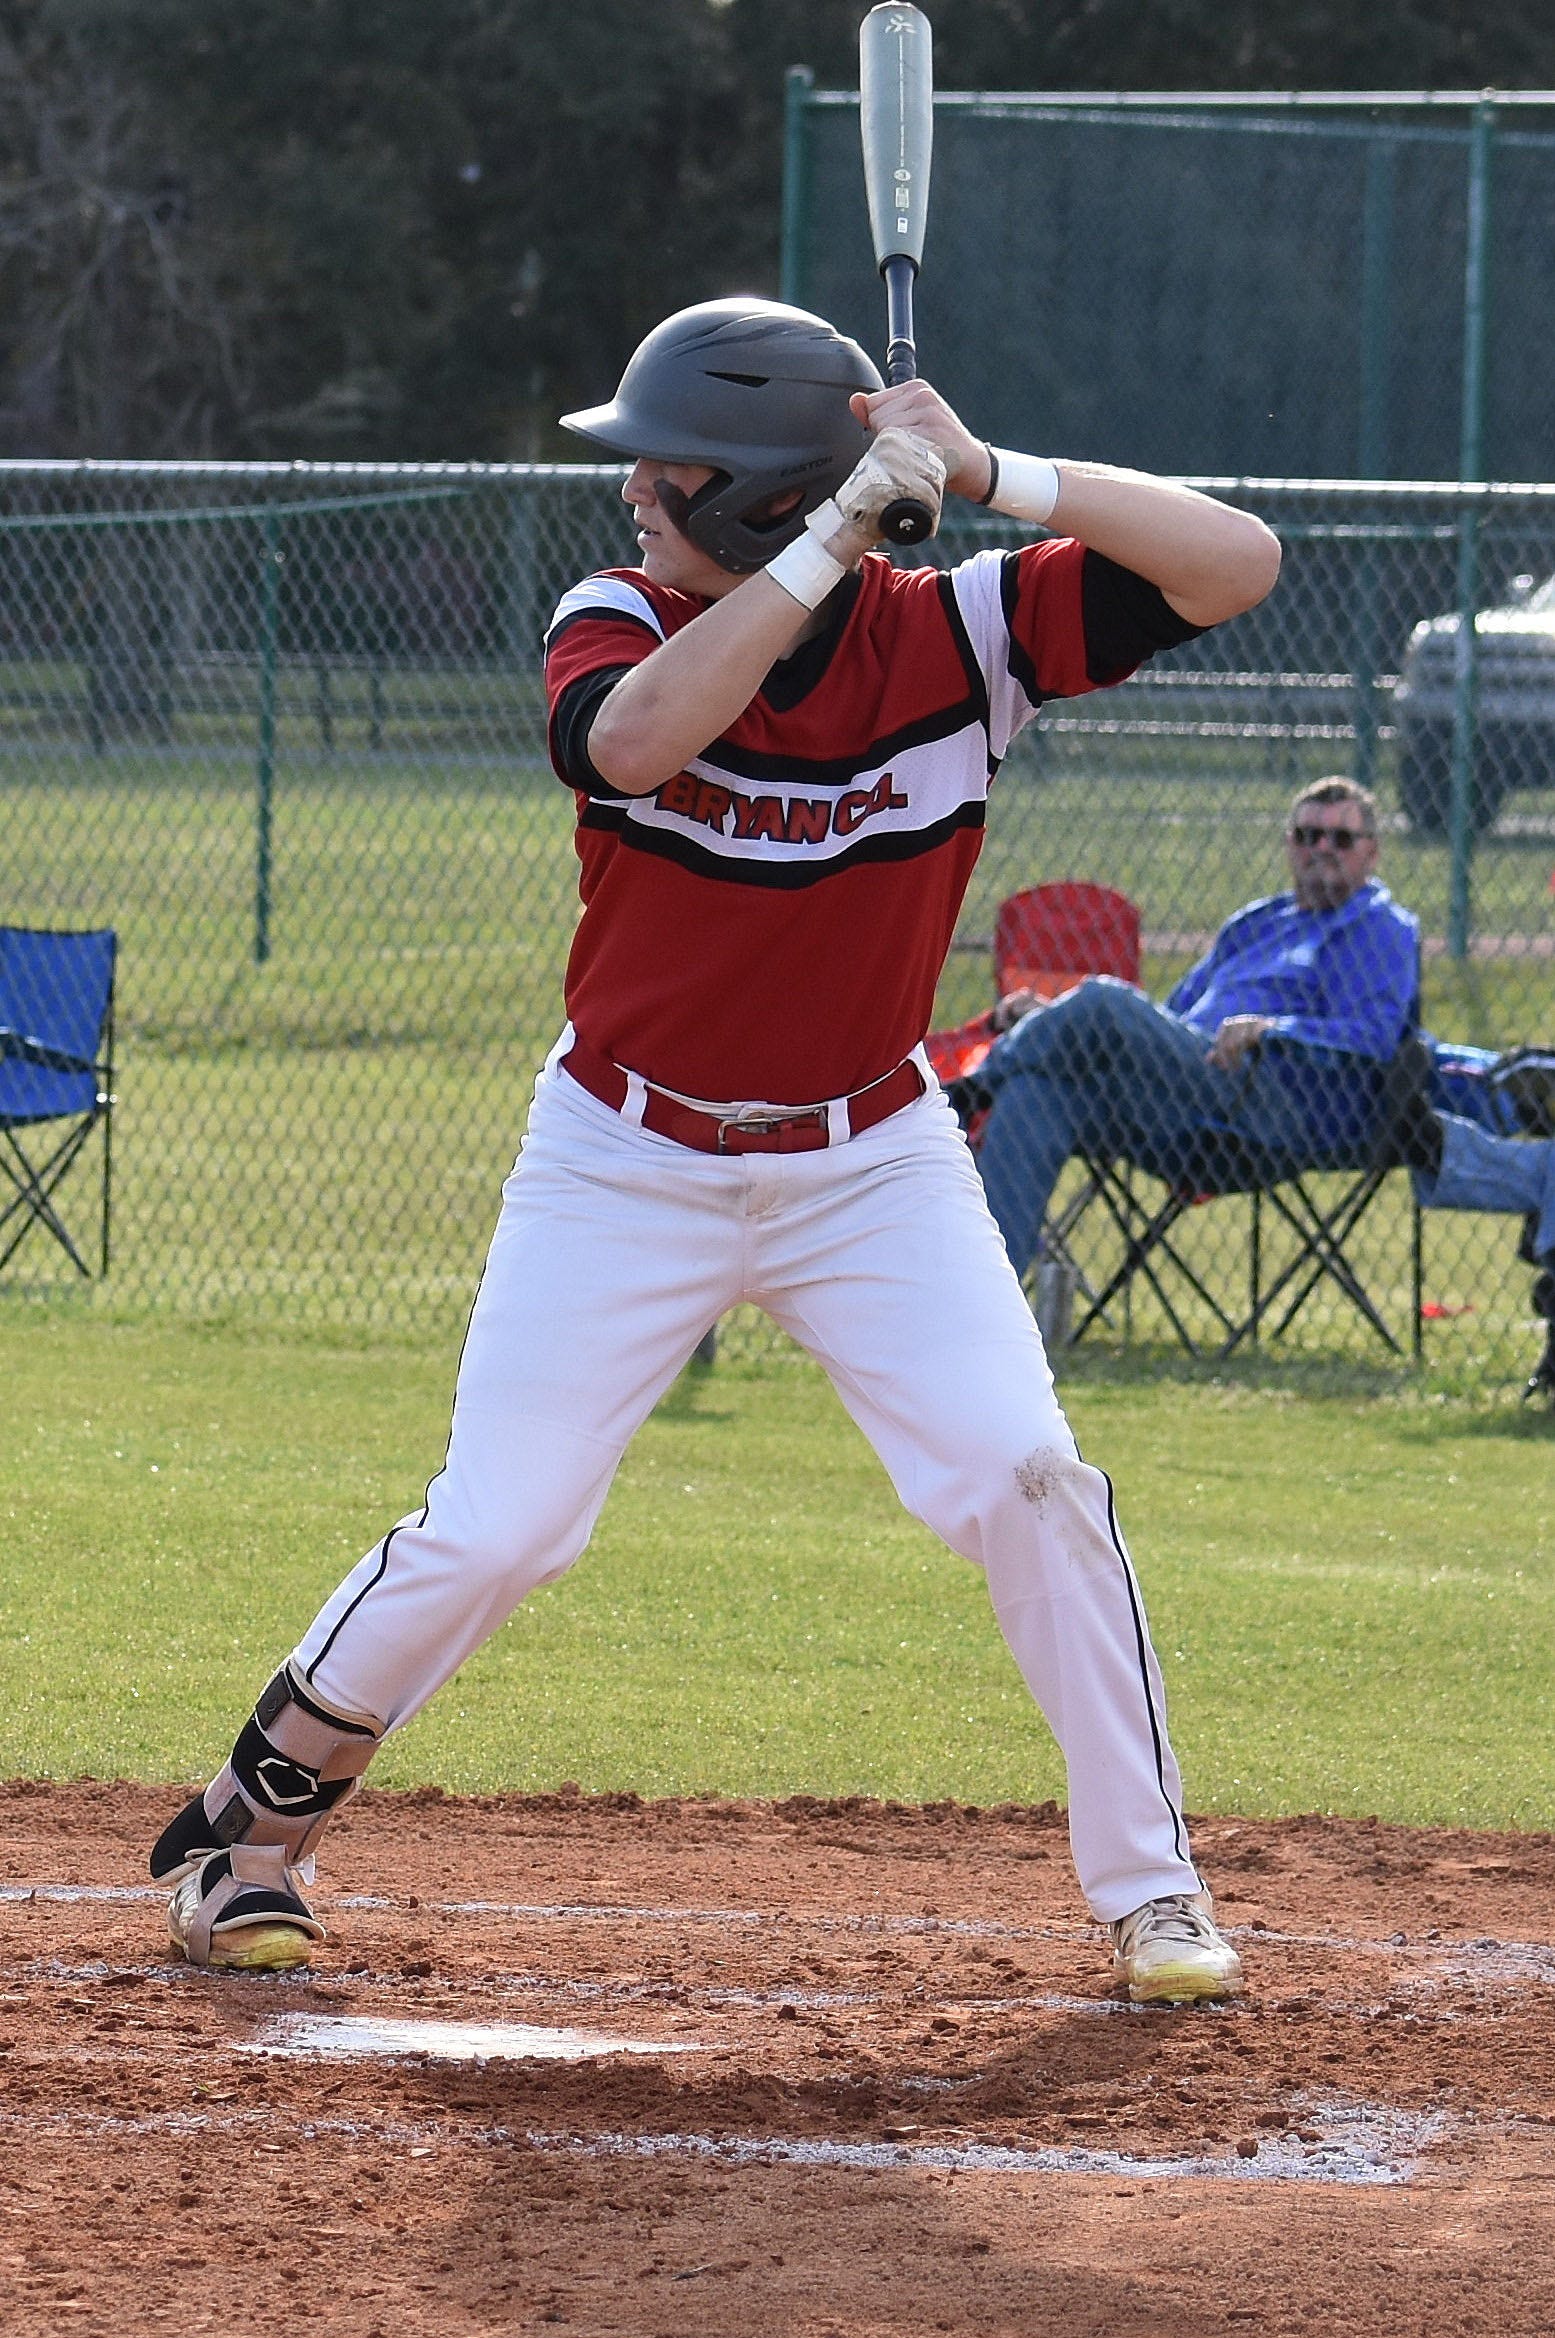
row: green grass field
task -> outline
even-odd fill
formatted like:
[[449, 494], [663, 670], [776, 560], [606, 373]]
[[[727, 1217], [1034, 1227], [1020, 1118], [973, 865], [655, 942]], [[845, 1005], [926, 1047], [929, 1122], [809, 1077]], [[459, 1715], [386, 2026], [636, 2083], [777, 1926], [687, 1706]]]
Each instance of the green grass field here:
[[[1260, 1364], [1212, 1379], [1078, 1358], [1062, 1384], [1084, 1450], [1114, 1474], [1166, 1671], [1191, 1808], [1261, 1814], [1321, 1810], [1419, 1822], [1546, 1827], [1555, 1822], [1555, 1507], [1548, 1498], [1555, 1427], [1505, 1398], [1457, 1397], [1356, 1368], [1325, 1395], [1319, 1367]], [[799, 1363], [688, 1373], [630, 1450], [591, 1551], [573, 1574], [530, 1601], [383, 1756], [375, 1779], [469, 1791], [578, 1783], [586, 1788], [1029, 1801], [1063, 1793], [1057, 1758], [998, 1638], [979, 1577], [897, 1509], [881, 1471], [817, 1373]], [[7, 1560], [0, 1597], [0, 1774], [187, 1779], [215, 1767], [259, 1684], [361, 1549], [418, 1499], [442, 1452], [455, 1343], [88, 1318], [0, 1304], [7, 1395], [0, 1481]]]
[[[359, 685], [326, 755], [306, 703], [283, 712], [276, 748], [269, 960], [254, 959], [256, 770], [230, 738], [94, 752], [14, 727], [0, 741], [6, 919], [115, 924], [122, 938], [113, 1277], [85, 1287], [33, 1240], [0, 1279], [6, 1401], [0, 1472], [8, 1560], [0, 1602], [0, 1772], [191, 1777], [212, 1765], [265, 1673], [362, 1546], [417, 1499], [440, 1456], [457, 1339], [537, 1063], [554, 1035], [575, 904], [569, 803], [526, 734], [454, 746], [401, 692], [376, 751], [364, 742]], [[1442, 1310], [1417, 1377], [1329, 1299], [1308, 1312], [1291, 1354], [1192, 1371], [1161, 1345], [1147, 1307], [1128, 1355], [1079, 1350], [1064, 1383], [1085, 1447], [1114, 1471], [1149, 1596], [1195, 1808], [1371, 1811], [1402, 1818], [1550, 1824], [1549, 1426], [1513, 1401], [1538, 1345], [1507, 1221], [1428, 1220], [1427, 1294]], [[997, 1639], [979, 1580], [897, 1510], [876, 1464], [813, 1371], [741, 1318], [713, 1375], [683, 1381], [632, 1450], [586, 1565], [529, 1604], [383, 1759], [378, 1777], [467, 1788], [552, 1785], [1034, 1799], [1062, 1790], [1052, 1749]], [[1156, 939], [1145, 977], [1161, 991], [1214, 923], [1278, 877], [1279, 824], [1295, 781], [1331, 766], [1321, 741], [1292, 754], [1069, 738], [1010, 759], [939, 1008], [948, 1023], [988, 1003], [986, 937], [1001, 896], [1041, 877], [1091, 875], [1133, 892]], [[1519, 939], [1521, 953], [1429, 964], [1427, 1014], [1436, 1029], [1490, 1044], [1555, 1032], [1548, 799], [1530, 797], [1475, 861], [1475, 930]], [[1361, 1248], [1369, 1280], [1397, 1318], [1405, 1301], [1406, 1188], [1394, 1180]], [[1446, 854], [1390, 835], [1387, 874], [1435, 933], [1445, 927]], [[1229, 1284], [1245, 1253], [1242, 1203], [1196, 1211], [1183, 1235], [1194, 1264]]]

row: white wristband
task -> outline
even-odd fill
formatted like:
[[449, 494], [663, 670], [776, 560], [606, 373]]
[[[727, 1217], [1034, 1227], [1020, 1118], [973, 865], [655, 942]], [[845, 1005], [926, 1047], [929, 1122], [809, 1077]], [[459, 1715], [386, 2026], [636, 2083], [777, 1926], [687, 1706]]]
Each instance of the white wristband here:
[[764, 573], [805, 609], [813, 611], [842, 580], [849, 570], [826, 549], [820, 533], [833, 534], [846, 524], [835, 502], [829, 499], [807, 517], [805, 531], [767, 563]]
[[989, 447], [989, 453], [993, 467], [993, 489], [985, 501], [986, 506], [1006, 516], [1045, 525], [1056, 507], [1060, 483], [1057, 468], [1050, 459]]

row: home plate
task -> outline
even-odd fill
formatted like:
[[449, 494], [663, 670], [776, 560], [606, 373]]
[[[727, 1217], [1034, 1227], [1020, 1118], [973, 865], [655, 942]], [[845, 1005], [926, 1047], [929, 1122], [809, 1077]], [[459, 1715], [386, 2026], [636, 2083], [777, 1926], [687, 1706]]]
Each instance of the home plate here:
[[456, 2062], [500, 2060], [585, 2060], [612, 2054], [654, 2055], [699, 2051], [697, 2046], [630, 2039], [577, 2028], [554, 2028], [515, 2023], [481, 2023], [292, 2013], [273, 2017], [239, 2050], [302, 2057], [417, 2057]]

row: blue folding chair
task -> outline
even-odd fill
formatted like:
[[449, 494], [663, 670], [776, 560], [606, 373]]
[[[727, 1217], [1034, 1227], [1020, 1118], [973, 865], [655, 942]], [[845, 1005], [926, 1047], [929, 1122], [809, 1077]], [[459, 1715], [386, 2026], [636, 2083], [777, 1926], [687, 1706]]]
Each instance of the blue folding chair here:
[[102, 1133], [101, 1227], [98, 1247], [103, 1275], [108, 1272], [110, 1249], [112, 1066], [116, 935], [112, 930], [64, 931], [0, 926], [0, 1167], [12, 1191], [0, 1210], [0, 1269], [5, 1266], [34, 1227], [41, 1227], [57, 1241], [83, 1276], [92, 1273], [54, 1204], [56, 1191], [96, 1130]]

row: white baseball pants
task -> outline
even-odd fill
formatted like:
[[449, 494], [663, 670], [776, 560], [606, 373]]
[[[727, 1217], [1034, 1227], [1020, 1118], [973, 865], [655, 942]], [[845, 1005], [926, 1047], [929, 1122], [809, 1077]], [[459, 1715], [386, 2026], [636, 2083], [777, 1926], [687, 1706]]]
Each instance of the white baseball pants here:
[[554, 1068], [542, 1075], [477, 1295], [461, 1359], [447, 1457], [420, 1513], [402, 1520], [353, 1570], [304, 1636], [293, 1661], [328, 1705], [402, 1725], [538, 1584], [557, 1578], [583, 1551], [625, 1446], [711, 1325], [736, 1302], [756, 1302], [823, 1366], [911, 1512], [985, 1572], [997, 1620], [1067, 1762], [1072, 1851], [1092, 1913], [1107, 1922], [1158, 1896], [1201, 1888], [1190, 1860], [1159, 1670], [1106, 1476], [1081, 1460], [1056, 1398], [1039, 1334], [983, 1198], [980, 1180], [953, 1115], [937, 1089], [851, 1141], [810, 1153], [707, 1156], [630, 1125]]

